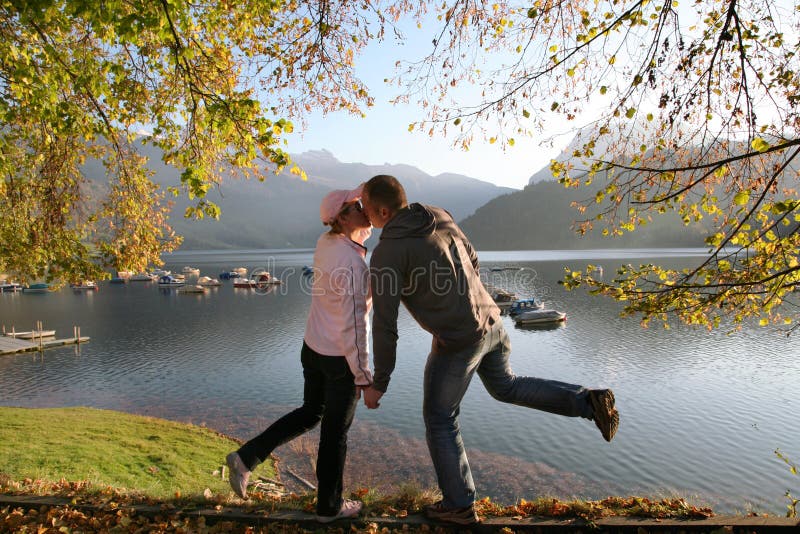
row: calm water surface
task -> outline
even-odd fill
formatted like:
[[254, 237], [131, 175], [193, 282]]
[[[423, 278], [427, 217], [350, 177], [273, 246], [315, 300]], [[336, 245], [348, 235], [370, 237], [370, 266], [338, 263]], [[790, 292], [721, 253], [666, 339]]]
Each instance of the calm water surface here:
[[[543, 495], [595, 498], [615, 494], [687, 497], [725, 513], [754, 509], [783, 514], [787, 502], [784, 493], [800, 494], [800, 481], [774, 453], [775, 448], [800, 463], [800, 395], [797, 384], [800, 368], [796, 338], [753, 326], [731, 334], [682, 326], [641, 328], [636, 319], [619, 319], [620, 304], [563, 290], [556, 283], [566, 265], [576, 270], [588, 262], [603, 266], [608, 277], [618, 264], [651, 261], [681, 265], [694, 261], [699, 251], [660, 250], [652, 251], [541, 251], [480, 254], [487, 280], [525, 296], [538, 295], [551, 307], [567, 312], [567, 324], [552, 330], [521, 329], [503, 317], [512, 340], [514, 372], [615, 389], [622, 424], [613, 443], [605, 443], [592, 423], [497, 403], [475, 379], [462, 405], [461, 425], [479, 492], [506, 501]], [[92, 340], [86, 345], [0, 357], [0, 405], [38, 407], [86, 405], [200, 423], [246, 440], [302, 400], [299, 353], [310, 298], [299, 268], [311, 263], [312, 251], [211, 251], [176, 253], [166, 258], [167, 267], [179, 272], [184, 265], [199, 267], [202, 274], [213, 276], [236, 267], [266, 268], [285, 282], [267, 295], [233, 288], [229, 281], [203, 295], [181, 295], [151, 283], [103, 284], [97, 293], [0, 294], [0, 321], [6, 329], [29, 330], [37, 320], [66, 338], [77, 324]], [[435, 486], [425, 444], [421, 412], [421, 377], [431, 338], [402, 311], [397, 369], [379, 410], [358, 409], [352, 435], [346, 484], [391, 488], [406, 481]], [[276, 450], [284, 467], [313, 480], [314, 435]], [[497, 272], [489, 269], [510, 266], [522, 269]]]

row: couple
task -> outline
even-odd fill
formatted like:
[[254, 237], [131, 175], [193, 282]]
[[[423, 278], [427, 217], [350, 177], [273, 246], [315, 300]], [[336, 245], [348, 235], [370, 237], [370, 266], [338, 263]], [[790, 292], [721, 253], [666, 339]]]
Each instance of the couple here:
[[[531, 377], [515, 376], [509, 365], [510, 345], [498, 309], [479, 278], [478, 258], [470, 243], [446, 210], [416, 203], [409, 205], [402, 185], [393, 176], [377, 175], [354, 191], [333, 191], [323, 199], [320, 210], [321, 221], [332, 228], [320, 237], [315, 251], [312, 299], [301, 356], [305, 381], [303, 406], [279, 419], [261, 434], [227, 456], [230, 483], [237, 496], [245, 498], [250, 472], [278, 446], [322, 423], [316, 471], [318, 481], [317, 520], [324, 523], [358, 515], [363, 503], [342, 498], [342, 482], [348, 433], [360, 395], [369, 409], [378, 408], [395, 365], [398, 309], [401, 301], [420, 325], [434, 336], [425, 368], [423, 410], [427, 442], [443, 499], [425, 510], [428, 518], [465, 525], [479, 521], [474, 507], [475, 489], [458, 423], [460, 403], [476, 371], [490, 394], [500, 401], [563, 415], [593, 420], [607, 442], [612, 439], [620, 422], [612, 391]], [[384, 229], [367, 268], [365, 242], [372, 226]], [[373, 304], [373, 376], [368, 363], [368, 317]]]

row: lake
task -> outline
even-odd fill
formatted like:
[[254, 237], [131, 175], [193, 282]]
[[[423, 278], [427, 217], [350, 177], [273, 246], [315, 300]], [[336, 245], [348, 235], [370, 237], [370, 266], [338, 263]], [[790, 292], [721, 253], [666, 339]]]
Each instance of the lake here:
[[[640, 327], [637, 318], [619, 318], [620, 304], [578, 291], [566, 292], [557, 283], [565, 266], [578, 270], [588, 263], [601, 265], [609, 278], [620, 263], [654, 262], [688, 266], [704, 252], [695, 250], [485, 252], [479, 255], [486, 280], [524, 296], [538, 295], [552, 308], [567, 312], [567, 322], [555, 329], [522, 329], [503, 317], [513, 345], [512, 365], [516, 373], [614, 389], [622, 422], [613, 443], [605, 443], [592, 422], [547, 414], [494, 401], [476, 377], [462, 405], [461, 426], [479, 494], [504, 502], [540, 496], [599, 498], [608, 495], [681, 496], [725, 514], [752, 510], [784, 514], [787, 490], [800, 495], [800, 479], [773, 453], [777, 449], [800, 464], [800, 389], [800, 352], [795, 339], [770, 328], [749, 326], [732, 333], [673, 324], [670, 330]], [[233, 288], [230, 280], [202, 295], [181, 294], [144, 281], [118, 285], [101, 282], [99, 291], [81, 293], [66, 289], [45, 294], [0, 294], [0, 321], [6, 329], [30, 330], [38, 320], [61, 337], [71, 337], [75, 325], [92, 341], [82, 345], [0, 357], [0, 405], [29, 407], [86, 406], [106, 408], [201, 424], [246, 440], [302, 401], [300, 350], [310, 296], [300, 267], [311, 264], [312, 250], [177, 252], [165, 257], [166, 267], [178, 272], [188, 264], [213, 277], [236, 267], [265, 268], [284, 282], [269, 292]], [[431, 338], [401, 309], [397, 368], [378, 411], [359, 407], [351, 434], [346, 483], [350, 489], [367, 486], [389, 491], [408, 482], [435, 487], [421, 415], [423, 369]], [[299, 485], [294, 475], [313, 480], [314, 434], [277, 449], [283, 480]]]

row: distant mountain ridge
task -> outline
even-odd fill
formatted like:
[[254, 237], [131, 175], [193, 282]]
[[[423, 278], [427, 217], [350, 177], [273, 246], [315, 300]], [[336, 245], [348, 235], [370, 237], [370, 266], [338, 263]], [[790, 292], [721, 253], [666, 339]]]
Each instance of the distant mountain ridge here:
[[[490, 199], [515, 190], [461, 175], [448, 173], [432, 176], [413, 166], [402, 164], [369, 165], [360, 163], [342, 163], [328, 150], [316, 150], [292, 155], [292, 159], [308, 174], [306, 181], [286, 171], [278, 175], [269, 174], [263, 182], [253, 179], [228, 179], [208, 192], [207, 198], [220, 206], [222, 212], [219, 220], [193, 220], [182, 217], [190, 202], [184, 195], [170, 199], [174, 202], [169, 221], [176, 233], [185, 237], [180, 250], [196, 249], [305, 248], [314, 247], [319, 236], [325, 229], [319, 219], [319, 205], [325, 194], [334, 189], [353, 189], [376, 174], [390, 174], [398, 178], [405, 187], [410, 202], [421, 202], [445, 207], [458, 220], [471, 214]], [[149, 166], [155, 173], [153, 180], [164, 187], [180, 185], [180, 171], [163, 164], [157, 150], [147, 144], [139, 148], [150, 158]], [[87, 165], [87, 174], [97, 182], [104, 183], [102, 166]]]

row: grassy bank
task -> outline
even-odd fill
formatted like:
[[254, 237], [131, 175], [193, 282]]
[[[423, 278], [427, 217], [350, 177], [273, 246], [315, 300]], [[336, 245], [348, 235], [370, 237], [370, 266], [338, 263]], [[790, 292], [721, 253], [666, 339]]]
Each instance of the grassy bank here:
[[[225, 455], [239, 446], [234, 440], [205, 428], [153, 418], [87, 408], [29, 409], [0, 407], [0, 493], [33, 494], [67, 497], [74, 503], [98, 504], [103, 511], [91, 514], [76, 511], [65, 505], [41, 515], [19, 509], [0, 509], [0, 531], [32, 530], [57, 525], [79, 530], [109, 530], [116, 526], [129, 527], [134, 519], [116, 509], [121, 504], [147, 503], [160, 505], [165, 511], [181, 508], [235, 506], [259, 513], [290, 509], [314, 512], [314, 494], [296, 495], [254, 490], [246, 503], [234, 497], [221, 470]], [[528, 516], [579, 517], [589, 520], [611, 516], [630, 516], [660, 518], [700, 518], [714, 515], [711, 510], [694, 506], [680, 499], [659, 499], [610, 497], [601, 501], [563, 501], [544, 497], [531, 501], [522, 500], [511, 506], [499, 506], [486, 497], [475, 504], [480, 517], [524, 517]], [[438, 498], [434, 493], [410, 487], [391, 496], [378, 495], [367, 488], [358, 489], [353, 496], [365, 501], [364, 515], [402, 517], [418, 512]], [[195, 519], [173, 518], [167, 521], [177, 531], [205, 530]], [[136, 516], [137, 527], [146, 531], [173, 531], [161, 526], [162, 519], [153, 520]], [[256, 471], [253, 478], [276, 479], [273, 463], [265, 462]], [[251, 532], [239, 524], [234, 531]], [[422, 527], [411, 532], [430, 530]]]
[[[86, 408], [31, 409], [0, 407], [0, 472], [12, 480], [85, 481], [96, 487], [125, 488], [155, 499], [171, 499], [178, 495], [189, 498], [202, 495], [207, 488], [215, 495], [230, 493], [230, 488], [220, 472], [226, 454], [239, 447], [235, 441], [205, 428], [158, 419], [105, 410]], [[255, 474], [275, 478], [274, 465], [265, 461]]]

